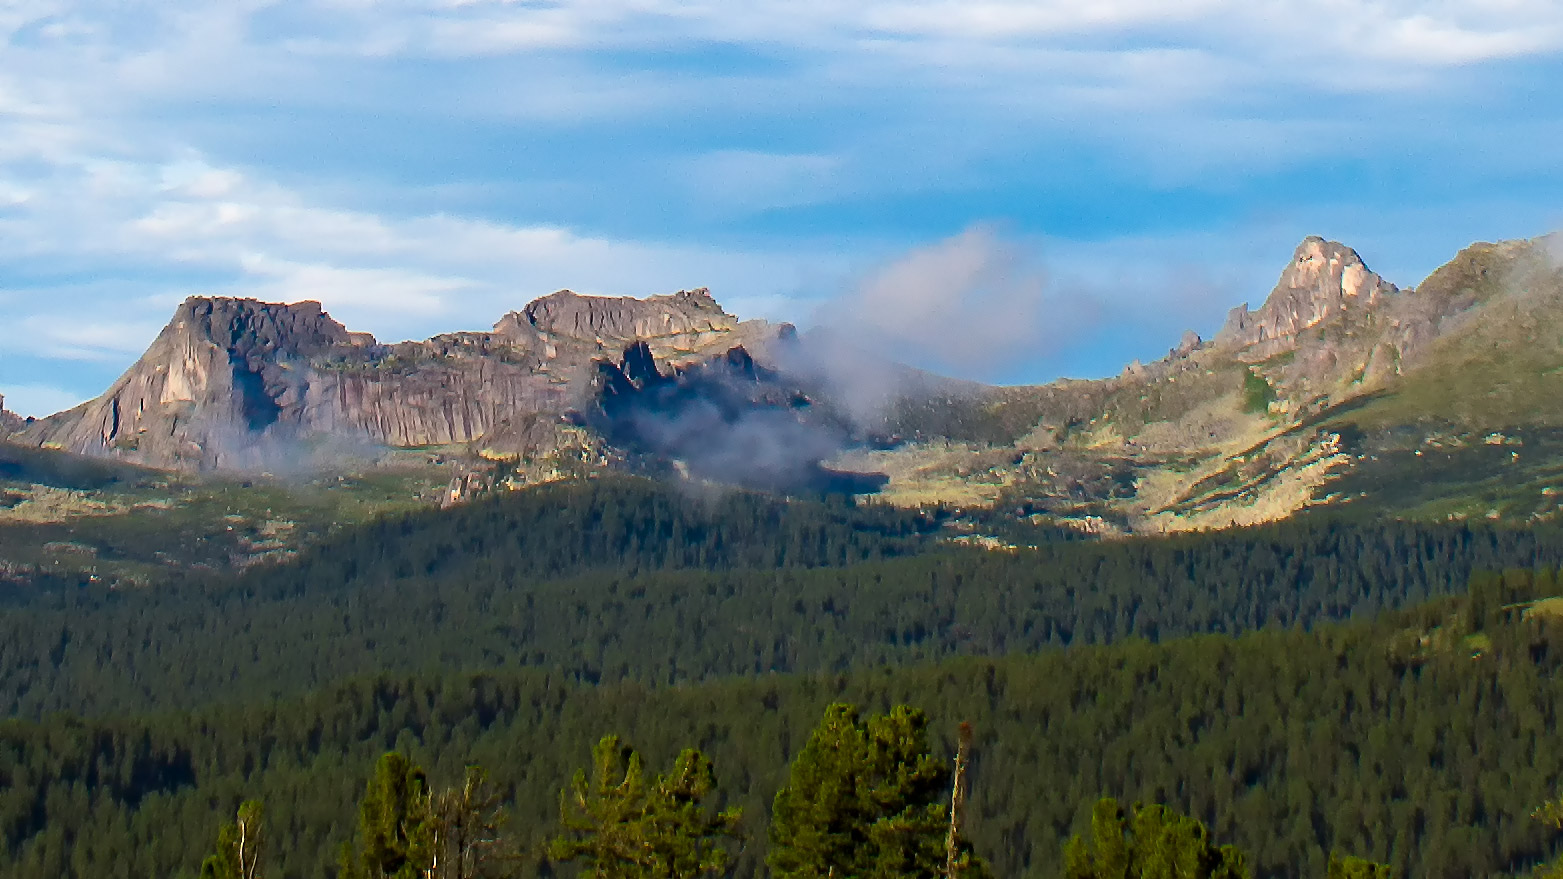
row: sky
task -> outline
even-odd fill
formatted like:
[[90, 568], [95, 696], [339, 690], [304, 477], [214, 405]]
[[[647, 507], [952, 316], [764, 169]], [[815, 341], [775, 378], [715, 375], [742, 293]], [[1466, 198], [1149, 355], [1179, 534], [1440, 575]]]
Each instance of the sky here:
[[1389, 281], [1410, 286], [1471, 241], [1535, 236], [1563, 226], [1563, 4], [1552, 0], [1024, 0], [746, 0], [558, 0], [220, 0], [6, 0], [0, 4], [0, 391], [10, 409], [40, 417], [97, 394], [134, 361], [186, 295], [320, 301], [341, 322], [389, 341], [482, 328], [552, 290], [640, 296], [705, 285], [735, 314], [821, 326], [846, 313], [872, 323], [900, 359], [963, 377], [1010, 383], [1115, 374], [1127, 360], [1161, 357], [1187, 328], [1211, 336], [1234, 304], [1261, 302], [1299, 240], [1313, 233], [1350, 244]]

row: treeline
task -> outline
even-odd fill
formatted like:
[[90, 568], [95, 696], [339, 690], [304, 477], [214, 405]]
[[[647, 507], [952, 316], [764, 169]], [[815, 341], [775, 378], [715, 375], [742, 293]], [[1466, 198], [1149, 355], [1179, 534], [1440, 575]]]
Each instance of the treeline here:
[[1551, 531], [1402, 523], [1350, 524], [1317, 519], [1203, 535], [1095, 543], [1049, 543], [1015, 552], [928, 546], [932, 517], [840, 504], [786, 505], [737, 493], [703, 501], [631, 482], [555, 489], [436, 517], [398, 517], [334, 540], [296, 561], [226, 581], [105, 595], [74, 590], [0, 609], [0, 712], [35, 719], [55, 710], [95, 716], [254, 700], [307, 692], [353, 675], [535, 667], [581, 683], [688, 684], [731, 675], [833, 671], [936, 661], [953, 656], [1000, 656], [1139, 638], [1160, 641], [1191, 635], [1302, 627], [1371, 615], [1460, 591], [1473, 569], [1563, 564], [1563, 537]]
[[[166, 592], [236, 591], [268, 596], [418, 577], [444, 576], [540, 580], [597, 571], [631, 574], [652, 570], [806, 567], [843, 564], [907, 554], [921, 549], [948, 513], [936, 507], [926, 512], [853, 502], [850, 498], [787, 499], [729, 488], [667, 485], [628, 476], [541, 485], [524, 491], [489, 495], [453, 508], [388, 514], [329, 534], [294, 535], [304, 544], [298, 556], [281, 565], [258, 566], [245, 573], [182, 570], [172, 565], [153, 586]], [[37, 589], [0, 589], [0, 599], [93, 604], [111, 597], [96, 589], [61, 591], [58, 581], [41, 582]], [[189, 533], [153, 533], [160, 519], [120, 521], [116, 546], [133, 536], [161, 551], [192, 538]], [[19, 528], [0, 529], [0, 548], [69, 538], [69, 530], [52, 526], [42, 531]], [[123, 559], [123, 547], [103, 547], [105, 559]], [[134, 557], [158, 554], [139, 546]], [[90, 581], [83, 573], [74, 582], [85, 587]]]
[[[1325, 875], [1332, 850], [1387, 863], [1401, 876], [1449, 878], [1519, 874], [1552, 854], [1552, 839], [1530, 813], [1552, 795], [1563, 766], [1556, 732], [1563, 703], [1563, 629], [1535, 599], [1557, 590], [1557, 577], [1515, 571], [1474, 580], [1472, 594], [1357, 624], [1185, 639], [1158, 645], [1135, 639], [1114, 646], [826, 674], [771, 675], [655, 689], [635, 682], [588, 686], [573, 676], [528, 669], [465, 675], [384, 675], [335, 686], [301, 699], [100, 721], [62, 718], [0, 724], [0, 877], [189, 876], [209, 851], [216, 828], [247, 797], [266, 803], [277, 877], [333, 876], [339, 842], [352, 836], [365, 769], [386, 750], [408, 755], [440, 785], [455, 785], [471, 762], [487, 767], [527, 851], [539, 852], [556, 824], [558, 796], [596, 738], [611, 730], [638, 744], [650, 765], [667, 766], [684, 747], [696, 747], [719, 768], [722, 794], [712, 806], [742, 808], [753, 840], [824, 706], [844, 700], [879, 712], [904, 703], [923, 707], [932, 719], [930, 751], [950, 756], [959, 720], [976, 727], [966, 834], [997, 876], [1056, 877], [1064, 869], [1063, 840], [1086, 829], [1100, 793], [1169, 806], [1207, 825], [1211, 838], [1238, 846], [1254, 875]], [[735, 875], [756, 875], [765, 847], [746, 843], [732, 852]]]
[[926, 514], [836, 497], [818, 501], [790, 500], [736, 489], [669, 486], [648, 480], [622, 477], [545, 485], [521, 492], [491, 495], [448, 510], [416, 512], [381, 518], [313, 545], [286, 566], [259, 569], [234, 581], [234, 589], [259, 595], [276, 595], [424, 577], [493, 580], [543, 580], [597, 570], [629, 575], [674, 569], [775, 569], [837, 565], [906, 554], [923, 547], [920, 538], [936, 530], [943, 513]]

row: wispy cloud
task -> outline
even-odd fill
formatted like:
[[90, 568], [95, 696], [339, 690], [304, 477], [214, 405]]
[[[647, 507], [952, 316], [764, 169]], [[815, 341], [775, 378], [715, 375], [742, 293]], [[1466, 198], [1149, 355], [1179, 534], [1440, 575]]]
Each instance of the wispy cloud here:
[[932, 360], [947, 370], [969, 375], [988, 373], [1023, 356], [1040, 354], [1036, 349], [1054, 345], [1069, 333], [1080, 332], [1089, 318], [1077, 301], [1071, 302], [1055, 295], [1041, 266], [1034, 259], [1035, 247], [1005, 240], [991, 227], [973, 227], [951, 238], [912, 251], [879, 268], [820, 309], [818, 322], [890, 360]]
[[[348, 324], [394, 338], [478, 326], [551, 289], [640, 294], [708, 284], [733, 308], [788, 318], [886, 255], [940, 240], [975, 220], [1008, 220], [1028, 247], [1045, 236], [1067, 263], [1070, 244], [1192, 234], [1230, 243], [1284, 213], [1274, 236], [1295, 240], [1299, 225], [1378, 215], [1398, 248], [1413, 228], [1435, 237], [1468, 234], [1436, 216], [1457, 213], [1467, 225], [1542, 215], [1563, 114], [1532, 79], [1563, 68], [1563, 8], [1551, 0], [1317, 0], [1302, 15], [1290, 0], [870, 0], [852, 5], [820, 0], [557, 0], [545, 4], [512, 0], [15, 0], [0, 6], [0, 347], [35, 364], [0, 381], [36, 384], [37, 361], [70, 358], [62, 383], [94, 384], [160, 324], [171, 301], [193, 292], [320, 299]], [[938, 248], [1011, 248], [976, 235]], [[1192, 321], [1194, 305], [1177, 305], [1176, 324]]]

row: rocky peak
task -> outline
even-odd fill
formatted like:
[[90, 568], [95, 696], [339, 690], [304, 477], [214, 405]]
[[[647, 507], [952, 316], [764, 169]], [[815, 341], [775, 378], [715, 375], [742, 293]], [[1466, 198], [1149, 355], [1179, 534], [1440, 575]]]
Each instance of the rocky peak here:
[[788, 329], [756, 321], [741, 324], [702, 289], [645, 299], [593, 297], [560, 290], [502, 318], [492, 333], [453, 333], [425, 341], [380, 345], [368, 334], [350, 333], [314, 302], [275, 304], [246, 299], [196, 297], [185, 301], [141, 359], [96, 400], [23, 429], [17, 436], [24, 442], [180, 469], [245, 469], [292, 465], [305, 452], [470, 444], [487, 454], [511, 454], [532, 439], [534, 426], [554, 424], [564, 414], [589, 404], [595, 374], [604, 363], [639, 393], [744, 343], [766, 344]]
[[584, 296], [568, 290], [562, 290], [531, 302], [522, 311], [509, 313], [495, 327], [496, 333], [523, 343], [538, 335], [545, 340], [573, 340], [601, 345], [616, 351], [635, 341], [649, 341], [667, 337], [731, 331], [737, 327], [737, 319], [724, 311], [703, 287], [695, 290], [645, 298]]
[[1233, 309], [1215, 342], [1220, 347], [1245, 348], [1257, 345], [1278, 350], [1290, 347], [1295, 336], [1306, 329], [1331, 321], [1356, 308], [1368, 308], [1399, 290], [1370, 270], [1354, 250], [1342, 244], [1311, 235], [1300, 244], [1263, 306], [1256, 311], [1250, 311], [1245, 304]]
[[289, 304], [263, 302], [253, 299], [217, 297], [190, 297], [180, 305], [160, 337], [186, 336], [210, 342], [240, 355], [281, 352], [307, 357], [341, 345], [360, 345], [374, 341], [365, 334], [350, 333], [323, 310], [320, 302], [308, 301]]

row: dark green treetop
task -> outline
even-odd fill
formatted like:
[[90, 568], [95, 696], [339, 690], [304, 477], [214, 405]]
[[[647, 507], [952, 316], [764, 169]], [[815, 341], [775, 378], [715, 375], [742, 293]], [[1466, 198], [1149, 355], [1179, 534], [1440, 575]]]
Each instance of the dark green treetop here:
[[583, 861], [585, 874], [600, 879], [680, 879], [722, 873], [730, 858], [722, 840], [737, 837], [741, 811], [733, 807], [711, 815], [705, 801], [716, 791], [712, 762], [696, 749], [683, 750], [668, 773], [648, 779], [639, 753], [611, 734], [602, 738], [594, 749], [592, 776], [578, 769], [569, 788], [560, 793], [560, 817], [564, 830], [549, 846], [549, 857], [557, 862]]
[[341, 853], [339, 879], [412, 879], [423, 876], [433, 864], [437, 828], [427, 776], [423, 769], [401, 753], [385, 753], [377, 763], [359, 806], [358, 844], [356, 850], [346, 843]]
[[855, 707], [839, 702], [830, 706], [791, 768], [788, 784], [775, 796], [770, 834], [772, 848], [767, 861], [780, 879], [812, 879], [822, 877], [931, 877], [941, 875], [946, 861], [947, 795], [950, 774], [944, 762], [929, 753], [926, 716], [921, 711], [900, 705], [887, 714], [863, 719]]
[[1090, 843], [1077, 835], [1070, 840], [1065, 852], [1064, 879], [1247, 879], [1250, 875], [1243, 855], [1233, 845], [1215, 846], [1204, 823], [1159, 805], [1135, 805], [1128, 815], [1114, 798], [1103, 798], [1093, 807]]

